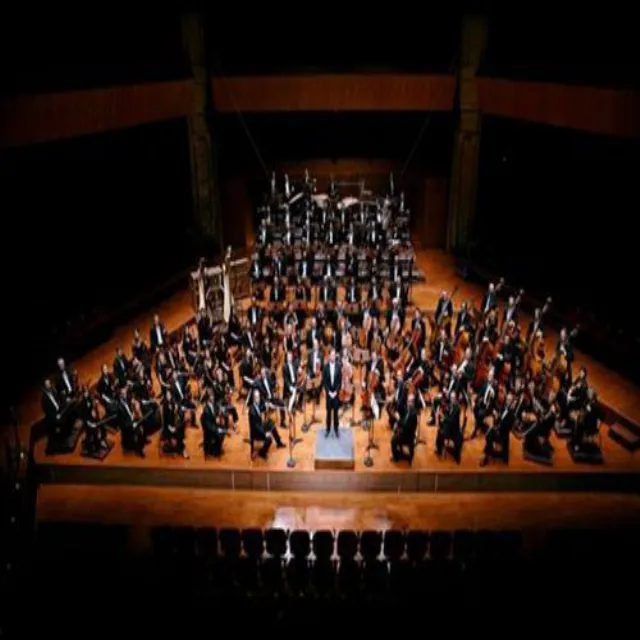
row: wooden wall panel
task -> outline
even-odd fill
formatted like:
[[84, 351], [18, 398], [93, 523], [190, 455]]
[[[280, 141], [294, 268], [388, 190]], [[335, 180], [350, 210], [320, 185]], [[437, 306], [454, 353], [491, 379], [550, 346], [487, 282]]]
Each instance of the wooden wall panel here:
[[299, 76], [215, 77], [212, 86], [214, 105], [219, 112], [233, 112], [237, 110], [250, 112], [307, 111], [450, 111], [453, 107], [455, 88], [455, 77], [451, 75], [417, 75], [376, 74], [372, 75], [319, 75]]
[[631, 137], [640, 136], [640, 93], [636, 92], [535, 82], [525, 82], [492, 78], [479, 78], [477, 82], [480, 109], [487, 114], [562, 127], [566, 127], [599, 133]]
[[56, 140], [129, 127], [187, 116], [194, 110], [194, 88], [191, 80], [148, 84], [116, 86], [104, 89], [11, 97], [0, 102], [0, 146], [11, 146]]
[[417, 239], [423, 248], [431, 248], [444, 249], [446, 244], [447, 221], [448, 211], [448, 194], [449, 184], [447, 178], [436, 176], [421, 176], [419, 180], [420, 188], [415, 196], [415, 201], [412, 205], [414, 211], [413, 220], [413, 228]]

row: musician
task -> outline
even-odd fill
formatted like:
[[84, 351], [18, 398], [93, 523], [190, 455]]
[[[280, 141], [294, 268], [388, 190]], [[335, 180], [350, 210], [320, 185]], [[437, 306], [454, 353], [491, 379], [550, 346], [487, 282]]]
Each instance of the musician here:
[[165, 395], [164, 401], [162, 405], [163, 437], [163, 451], [166, 453], [180, 453], [185, 459], [189, 459], [189, 454], [185, 444], [185, 434], [184, 415], [180, 407], [173, 397], [169, 390]]
[[485, 431], [486, 425], [486, 420], [493, 412], [496, 405], [497, 393], [497, 383], [495, 379], [494, 369], [492, 368], [488, 371], [487, 379], [480, 389], [476, 397], [473, 405], [474, 423], [474, 428], [470, 439], [474, 439], [476, 435], [479, 431]]
[[[319, 348], [319, 342], [317, 339], [313, 341], [312, 347], [308, 349], [307, 364], [307, 371], [308, 379], [321, 381], [322, 372], [324, 366], [322, 353]], [[312, 398], [315, 399], [317, 405], [319, 402], [320, 391], [321, 387], [317, 385], [311, 393]]]
[[470, 314], [468, 310], [468, 305], [466, 301], [462, 303], [462, 304], [457, 316], [455, 328], [455, 336], [459, 335], [460, 331], [464, 330], [467, 331], [471, 331], [472, 327], [472, 320]]
[[[418, 331], [420, 336], [417, 342], [417, 348], [419, 352], [425, 347], [427, 334], [426, 327], [425, 323], [422, 317], [422, 314], [420, 310], [416, 308], [414, 314], [414, 318], [412, 324], [412, 333]], [[445, 336], [446, 339], [446, 333]]]
[[278, 279], [284, 275], [285, 271], [285, 267], [279, 252], [275, 252], [273, 256], [272, 263], [273, 270], [274, 276], [274, 286], [276, 286], [280, 283]]
[[310, 248], [302, 257], [299, 264], [298, 273], [299, 277], [304, 280], [308, 280], [312, 277], [313, 269], [313, 256]]
[[200, 417], [200, 422], [203, 433], [203, 449], [206, 456], [221, 457], [224, 439], [226, 434], [226, 430], [220, 420], [213, 401], [213, 393], [210, 389], [205, 391], [203, 408]]
[[403, 284], [401, 276], [397, 274], [394, 279], [393, 285], [390, 288], [389, 292], [391, 299], [399, 301], [402, 308], [405, 308], [408, 304], [408, 287]]
[[447, 291], [443, 290], [438, 300], [435, 313], [436, 323], [439, 325], [444, 318], [453, 318], [453, 305], [452, 301], [451, 296], [448, 295]]
[[67, 367], [63, 358], [59, 358], [57, 362], [58, 368], [58, 374], [56, 386], [57, 393], [62, 400], [67, 403], [71, 402], [78, 394], [78, 390], [76, 387], [75, 377], [72, 371]]
[[396, 427], [398, 422], [405, 412], [407, 404], [408, 391], [403, 379], [402, 371], [397, 371], [394, 378], [394, 389], [391, 395], [387, 400], [387, 409], [389, 420], [389, 426], [392, 431]]
[[260, 257], [260, 253], [255, 253], [252, 258], [252, 262], [251, 266], [250, 271], [251, 278], [253, 282], [258, 282], [262, 277], [262, 270]]
[[329, 246], [333, 247], [337, 240], [337, 235], [334, 229], [333, 222], [330, 222], [329, 229], [327, 233], [326, 241]]
[[259, 243], [263, 248], [271, 244], [271, 233], [267, 225], [267, 221], [263, 218], [261, 221], [261, 223], [258, 235]]
[[453, 444], [453, 456], [457, 463], [460, 464], [463, 438], [460, 426], [460, 408], [458, 404], [456, 392], [452, 391], [448, 397], [447, 407], [443, 414], [441, 422], [436, 435], [436, 446], [435, 453], [440, 458], [442, 457], [445, 441], [448, 440]]
[[271, 303], [280, 303], [286, 300], [286, 291], [277, 274], [274, 278], [270, 293], [270, 299]]
[[550, 442], [550, 435], [559, 414], [559, 406], [555, 392], [549, 392], [548, 398], [536, 399], [535, 390], [532, 382], [526, 395], [521, 410], [525, 417], [529, 417], [525, 424], [527, 425], [524, 435], [523, 450], [535, 455], [550, 456], [554, 449]]
[[83, 446], [90, 455], [96, 455], [102, 449], [108, 449], [108, 445], [106, 441], [106, 430], [104, 425], [100, 420], [97, 410], [97, 406], [89, 390], [86, 386], [82, 393], [82, 399], [79, 412], [85, 429], [85, 439]]
[[411, 359], [410, 364], [407, 370], [407, 374], [405, 378], [405, 382], [412, 380], [418, 371], [422, 369], [422, 377], [417, 387], [417, 390], [422, 391], [427, 391], [430, 389], [433, 378], [433, 366], [428, 356], [426, 347], [418, 351], [417, 355]]
[[178, 371], [172, 370], [171, 382], [169, 388], [175, 400], [183, 410], [191, 410], [191, 420], [192, 424], [195, 424], [195, 414], [196, 406], [191, 397], [191, 392], [188, 383], [183, 382]]
[[241, 345], [242, 341], [242, 328], [234, 308], [233, 310], [232, 308], [228, 322], [227, 337], [228, 342], [230, 346], [237, 347]]
[[360, 302], [361, 296], [360, 290], [357, 286], [354, 277], [350, 277], [349, 285], [346, 291], [346, 299], [349, 304], [357, 304]]
[[294, 394], [297, 386], [297, 380], [298, 364], [294, 359], [293, 351], [288, 351], [285, 364], [283, 366], [283, 380], [284, 384], [283, 391], [283, 395], [285, 402]]
[[263, 442], [263, 445], [258, 454], [261, 458], [266, 459], [273, 439], [279, 449], [285, 447], [275, 426], [272, 421], [265, 421], [263, 417], [263, 405], [261, 398], [260, 391], [256, 388], [253, 392], [253, 400], [249, 412], [250, 439], [252, 450], [254, 441]]
[[[496, 377], [500, 379], [505, 364], [514, 362], [514, 348], [509, 335], [507, 333], [504, 337], [502, 344], [496, 358], [495, 366], [496, 372]], [[516, 373], [512, 368], [512, 374]]]
[[311, 325], [307, 332], [306, 339], [306, 345], [308, 350], [314, 349], [315, 344], [319, 341], [320, 335], [320, 331], [318, 327], [318, 323], [316, 317], [311, 317]]
[[276, 394], [276, 383], [275, 376], [265, 367], [261, 368], [260, 376], [256, 382], [256, 387], [264, 401], [264, 402], [268, 402], [279, 410], [280, 416], [280, 424], [281, 428], [286, 428], [286, 421], [284, 403]]
[[489, 283], [487, 292], [483, 297], [481, 306], [481, 310], [482, 314], [486, 316], [491, 310], [497, 309], [498, 301], [494, 283]]
[[571, 445], [576, 453], [583, 446], [587, 437], [594, 436], [598, 433], [599, 423], [602, 418], [602, 410], [599, 404], [596, 393], [593, 387], [588, 387], [585, 394], [584, 403], [578, 414], [571, 440]]
[[114, 402], [115, 404], [117, 394], [116, 385], [112, 376], [109, 372], [106, 364], [102, 364], [101, 375], [97, 383], [97, 390], [100, 402], [107, 413], [112, 414], [114, 411]]
[[161, 417], [160, 412], [160, 408], [156, 399], [153, 394], [153, 387], [151, 379], [146, 376], [144, 370], [140, 370], [137, 379], [133, 384], [132, 391], [133, 396], [140, 404], [145, 416], [141, 423], [145, 433], [153, 433], [159, 429]]
[[201, 348], [206, 348], [211, 344], [213, 337], [213, 330], [210, 317], [204, 310], [197, 313], [197, 325], [199, 341]]
[[117, 385], [120, 387], [126, 386], [130, 368], [130, 364], [125, 356], [121, 347], [116, 347], [115, 356], [113, 366], [113, 371], [117, 381]]
[[582, 410], [586, 405], [588, 398], [588, 393], [587, 370], [583, 365], [580, 369], [578, 376], [570, 388], [567, 394], [567, 412]]
[[540, 308], [536, 308], [534, 312], [534, 317], [530, 322], [528, 326], [527, 332], [526, 339], [527, 344], [530, 344], [533, 338], [533, 336], [537, 336], [538, 331], [543, 332], [544, 328], [542, 322], [542, 313]]
[[511, 321], [518, 325], [518, 313], [517, 302], [514, 296], [510, 296], [508, 300], [508, 304], [504, 310], [503, 315], [501, 327], [508, 326]]
[[[510, 434], [513, 428], [516, 418], [514, 409], [515, 399], [513, 393], [508, 393], [503, 407], [499, 412], [495, 410], [494, 423], [487, 432], [485, 441], [484, 454], [480, 462], [481, 467], [485, 467], [490, 458], [500, 457], [507, 465], [509, 461], [509, 448]], [[495, 450], [494, 445], [495, 441], [500, 444], [500, 450], [498, 454]]]
[[440, 334], [436, 341], [433, 352], [434, 363], [441, 368], [446, 368], [451, 358], [451, 345], [444, 328], [440, 330]]
[[49, 439], [54, 440], [64, 438], [68, 436], [72, 424], [68, 417], [68, 413], [64, 411], [65, 405], [61, 397], [52, 384], [50, 379], [45, 379], [41, 403], [44, 414]]
[[264, 337], [261, 345], [259, 351], [258, 357], [258, 361], [260, 362], [269, 369], [271, 369], [272, 361], [272, 340], [268, 333]]
[[254, 358], [252, 349], [247, 349], [244, 357], [239, 366], [239, 371], [243, 389], [249, 394], [251, 389], [255, 386], [254, 373]]
[[224, 420], [224, 426], [228, 431], [229, 423], [229, 418], [231, 418], [233, 430], [237, 432], [238, 428], [237, 425], [239, 418], [237, 410], [232, 401], [232, 391], [230, 385], [225, 380], [225, 375], [223, 369], [219, 367], [215, 372], [215, 378], [212, 386], [213, 398], [219, 413], [223, 414]]
[[167, 343], [167, 334], [163, 323], [160, 322], [159, 314], [154, 314], [153, 323], [150, 329], [150, 340], [151, 350], [154, 354], [160, 347], [165, 347]]
[[378, 380], [376, 388], [372, 390], [376, 397], [384, 397], [385, 393], [384, 388], [384, 363], [383, 359], [379, 357], [376, 351], [372, 349], [371, 354], [371, 359], [367, 368], [366, 387], [368, 389], [370, 376], [375, 370], [377, 373]]
[[290, 326], [294, 329], [298, 324], [298, 318], [293, 308], [293, 304], [289, 304], [286, 312], [284, 316], [284, 324], [285, 330]]
[[141, 337], [140, 331], [136, 328], [134, 331], [134, 335], [132, 347], [132, 355], [141, 362], [148, 376], [151, 374], [151, 359], [148, 346]]
[[341, 366], [336, 360], [336, 353], [334, 349], [331, 349], [328, 362], [324, 368], [322, 380], [322, 385], [325, 391], [326, 397], [326, 426], [325, 437], [328, 437], [333, 426], [336, 437], [339, 437], [339, 413], [340, 401], [339, 394], [342, 384], [342, 377]]
[[[183, 332], [182, 347], [182, 351], [186, 360], [186, 362], [190, 371], [195, 371], [198, 362], [199, 350], [197, 341], [189, 327], [185, 327]], [[150, 371], [147, 375], [150, 377]]]
[[381, 288], [377, 281], [375, 277], [372, 277], [371, 286], [369, 289], [367, 297], [369, 301], [371, 308], [371, 315], [377, 316], [377, 304], [381, 297]]
[[324, 283], [319, 292], [319, 300], [323, 303], [335, 302], [337, 297], [336, 288], [331, 279], [327, 274], [324, 278]]
[[572, 363], [575, 357], [571, 340], [566, 328], [562, 327], [559, 338], [556, 348], [556, 358], [563, 354], [566, 358], [567, 366], [567, 376], [570, 383], [572, 379]]
[[122, 387], [119, 391], [119, 396], [117, 404], [119, 426], [121, 433], [121, 442], [124, 451], [133, 451], [141, 458], [145, 458], [144, 448], [146, 440], [143, 430], [139, 422], [135, 419], [130, 400], [128, 396], [127, 387]]
[[[398, 462], [404, 457], [411, 465], [414, 455], [415, 444], [418, 420], [415, 408], [415, 395], [410, 393], [407, 397], [406, 406], [401, 409], [399, 408], [397, 414], [398, 418], [395, 423], [391, 440], [392, 462]], [[404, 447], [408, 447], [408, 453], [405, 453]]]

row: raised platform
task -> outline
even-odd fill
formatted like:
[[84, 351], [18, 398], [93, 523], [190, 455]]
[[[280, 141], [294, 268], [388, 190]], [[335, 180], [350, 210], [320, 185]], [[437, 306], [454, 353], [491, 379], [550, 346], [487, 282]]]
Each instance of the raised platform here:
[[332, 430], [327, 436], [326, 429], [322, 426], [318, 426], [315, 431], [316, 443], [314, 461], [314, 466], [315, 470], [355, 470], [355, 464], [354, 441], [352, 429], [340, 425], [338, 437]]

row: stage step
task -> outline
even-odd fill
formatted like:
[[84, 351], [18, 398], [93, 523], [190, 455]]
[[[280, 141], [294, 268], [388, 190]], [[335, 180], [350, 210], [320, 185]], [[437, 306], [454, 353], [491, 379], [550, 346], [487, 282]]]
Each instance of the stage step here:
[[640, 448], [640, 435], [632, 425], [628, 426], [615, 422], [609, 426], [608, 434], [610, 438], [629, 451], [633, 452]]

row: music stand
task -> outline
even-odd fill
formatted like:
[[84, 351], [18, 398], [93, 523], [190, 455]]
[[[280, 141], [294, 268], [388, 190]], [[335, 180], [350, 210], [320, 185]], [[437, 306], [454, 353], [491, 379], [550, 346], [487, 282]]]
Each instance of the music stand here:
[[[362, 387], [362, 367], [367, 365], [370, 360], [370, 350], [354, 347], [353, 358], [353, 364], [358, 367], [359, 375], [359, 380], [358, 384], [361, 389]], [[356, 402], [354, 396], [352, 426], [358, 426], [362, 425], [366, 429], [366, 420], [355, 420], [355, 406]]]
[[307, 433], [314, 424], [320, 424], [316, 417], [316, 400], [315, 397], [312, 401], [313, 405], [312, 410], [312, 415], [309, 421], [307, 423], [307, 403], [305, 403], [304, 393], [303, 396], [304, 420], [301, 429], [302, 433]]
[[290, 448], [301, 442], [302, 442], [302, 438], [296, 437], [295, 410], [295, 402], [297, 398], [298, 389], [296, 388], [290, 398], [289, 403], [288, 410], [290, 421], [289, 438], [290, 444]]
[[370, 423], [368, 426], [368, 441], [365, 456], [363, 462], [366, 467], [371, 467], [374, 463], [371, 453], [371, 449], [380, 449], [374, 440], [374, 435], [375, 421], [378, 417], [379, 419], [380, 409], [374, 395], [372, 394], [370, 409], [371, 409], [371, 418], [365, 418], [362, 423]]

